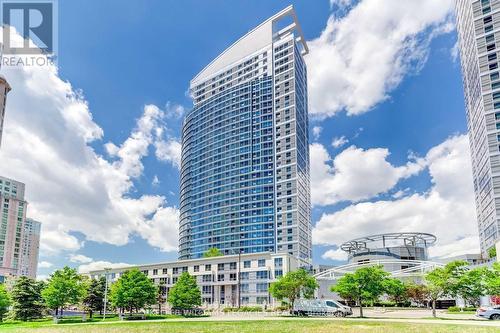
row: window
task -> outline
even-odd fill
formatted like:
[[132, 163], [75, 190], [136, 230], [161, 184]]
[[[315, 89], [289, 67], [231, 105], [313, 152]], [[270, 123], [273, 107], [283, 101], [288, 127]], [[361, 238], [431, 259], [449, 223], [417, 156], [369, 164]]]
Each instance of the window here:
[[487, 25], [489, 26], [485, 26], [484, 31], [485, 29], [485, 33], [491, 32], [493, 29], [493, 25]]
[[492, 16], [487, 16], [489, 17], [485, 17], [483, 20], [483, 22], [485, 25], [492, 22]]
[[235, 270], [237, 267], [237, 266], [236, 262], [231, 262], [230, 264], [230, 268], [231, 270]]
[[489, 65], [489, 70], [493, 70], [498, 68], [498, 64], [497, 63], [493, 63]]
[[199, 272], [199, 265], [195, 265], [193, 268], [194, 272]]
[[495, 47], [495, 44], [491, 44], [487, 45], [487, 51], [491, 51], [495, 49], [496, 45]]
[[499, 79], [499, 73], [497, 72], [490, 74], [490, 79], [493, 81]]
[[267, 304], [267, 297], [256, 297], [256, 303], [259, 304]]
[[206, 264], [205, 267], [205, 271], [210, 271], [211, 269], [211, 265], [210, 264]]
[[221, 282], [219, 281], [224, 281], [224, 274], [218, 274], [217, 279], [217, 281]]
[[283, 276], [283, 270], [280, 269], [276, 269], [275, 272], [275, 278], [279, 278]]
[[500, 87], [500, 82], [499, 82], [492, 83], [492, 89], [495, 89]]
[[240, 290], [242, 293], [249, 292], [249, 284], [245, 284], [247, 283], [243, 284], [240, 284], [240, 289], [242, 290]]
[[151, 274], [155, 275], [158, 275], [158, 269], [153, 269], [153, 273]]
[[249, 280], [249, 272], [243, 272], [240, 274], [241, 280]]
[[212, 282], [212, 275], [208, 274], [204, 275], [202, 277], [202, 282]]
[[258, 262], [258, 267], [265, 267], [265, 259], [259, 259]]
[[148, 270], [144, 270], [141, 272], [147, 276], [149, 274]]
[[330, 301], [326, 301], [326, 304], [328, 307], [332, 307], [336, 308], [338, 307], [337, 304], [333, 303], [335, 302]]
[[248, 261], [244, 261], [244, 268], [250, 268], [251, 266], [251, 261], [247, 260]]
[[256, 278], [259, 279], [268, 279], [268, 272], [266, 271], [257, 271], [256, 274]]
[[178, 274], [179, 270], [179, 268], [178, 267], [174, 267], [173, 270], [173, 274]]
[[162, 274], [168, 274], [168, 269], [167, 268], [163, 268], [162, 270]]
[[282, 267], [283, 263], [283, 258], [279, 257], [280, 258], [274, 258], [274, 266], [277, 267]]
[[202, 286], [202, 292], [205, 293], [211, 293], [212, 291], [212, 286]]
[[268, 284], [266, 283], [257, 283], [256, 286], [256, 291], [259, 292], [267, 292], [268, 290]]
[[497, 54], [495, 53], [491, 53], [493, 54], [488, 54], [488, 61], [493, 61], [497, 59]]
[[224, 269], [224, 263], [219, 263], [218, 266], [218, 271], [223, 271]]
[[490, 43], [494, 41], [494, 34], [491, 34], [485, 37], [486, 43]]
[[237, 280], [236, 277], [236, 273], [230, 273], [230, 281], [236, 281]]
[[500, 92], [496, 92], [492, 94], [493, 98], [494, 99], [499, 99], [500, 97]]

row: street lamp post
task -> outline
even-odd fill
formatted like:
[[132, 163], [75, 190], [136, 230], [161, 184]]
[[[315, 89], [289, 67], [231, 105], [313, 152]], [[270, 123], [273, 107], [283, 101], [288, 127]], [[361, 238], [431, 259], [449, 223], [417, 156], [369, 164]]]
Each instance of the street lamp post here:
[[108, 272], [112, 269], [110, 268], [104, 268], [105, 274], [105, 288], [104, 301], [103, 320], [105, 320], [107, 307], [107, 302], [108, 284]]

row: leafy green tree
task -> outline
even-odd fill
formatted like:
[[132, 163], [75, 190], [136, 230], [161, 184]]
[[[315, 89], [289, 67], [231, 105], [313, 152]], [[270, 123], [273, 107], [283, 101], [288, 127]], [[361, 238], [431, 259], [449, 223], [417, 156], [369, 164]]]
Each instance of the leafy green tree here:
[[384, 286], [386, 294], [388, 295], [390, 299], [398, 304], [400, 304], [404, 302], [408, 299], [407, 292], [407, 286], [405, 283], [398, 279], [394, 278], [387, 278], [384, 282]]
[[494, 246], [488, 249], [488, 254], [489, 258], [493, 258], [497, 256], [496, 246]]
[[47, 285], [42, 292], [42, 296], [49, 308], [55, 310], [55, 315], [63, 315], [63, 308], [69, 305], [74, 305], [79, 304], [84, 297], [86, 292], [86, 287], [84, 279], [77, 273], [76, 269], [73, 269], [66, 266], [62, 269], [56, 271], [51, 275]]
[[12, 303], [12, 314], [14, 319], [24, 321], [41, 318], [45, 309], [45, 307], [41, 292], [44, 286], [44, 282], [38, 282], [31, 278], [23, 276], [16, 279], [12, 287], [11, 295]]
[[378, 265], [379, 266], [364, 267], [357, 270], [353, 273], [348, 273], [341, 277], [334, 286], [330, 287], [332, 291], [338, 293], [343, 298], [356, 300], [360, 307], [360, 317], [363, 317], [363, 302], [368, 301], [376, 301], [380, 296], [386, 292], [386, 284], [389, 274], [383, 270], [382, 266]]
[[148, 277], [137, 269], [131, 269], [122, 274], [118, 280], [112, 285], [110, 298], [112, 303], [114, 306], [123, 310], [128, 309], [130, 314], [135, 310], [143, 309], [146, 306], [156, 304], [158, 289]]
[[433, 317], [436, 317], [436, 300], [446, 295], [447, 295], [449, 288], [448, 284], [449, 280], [449, 273], [444, 267], [439, 267], [426, 274], [425, 279], [427, 284], [428, 296], [432, 304], [432, 313]]
[[489, 295], [500, 295], [500, 263], [498, 262], [493, 264], [492, 268], [487, 271], [486, 270], [485, 283], [485, 293]]
[[9, 295], [4, 285], [0, 283], [0, 322], [2, 322], [5, 315], [8, 311], [9, 307], [11, 304], [11, 300]]
[[201, 293], [199, 288], [197, 285], [195, 277], [184, 271], [178, 279], [177, 283], [170, 289], [167, 299], [170, 304], [173, 308], [178, 309], [183, 311], [191, 309], [196, 306], [201, 306]]
[[479, 306], [479, 302], [480, 296], [486, 295], [487, 284], [486, 280], [488, 275], [488, 268], [484, 267], [480, 267], [467, 270], [461, 275], [456, 283], [456, 294], [463, 299], [468, 303], [474, 306]]
[[217, 248], [209, 248], [203, 255], [203, 257], [206, 258], [222, 256], [224, 254]]
[[290, 306], [290, 310], [293, 311], [295, 300], [301, 297], [307, 298], [311, 298], [314, 296], [314, 292], [319, 286], [315, 278], [307, 273], [307, 271], [303, 269], [298, 269], [298, 270], [289, 272], [280, 278], [275, 282], [271, 284], [269, 291], [274, 298], [281, 301], [286, 300]]
[[86, 295], [83, 300], [83, 304], [89, 312], [89, 317], [92, 318], [94, 312], [98, 312], [102, 314], [104, 303], [105, 288], [106, 280], [104, 276], [102, 276], [98, 279], [93, 279], [87, 284], [87, 288]]

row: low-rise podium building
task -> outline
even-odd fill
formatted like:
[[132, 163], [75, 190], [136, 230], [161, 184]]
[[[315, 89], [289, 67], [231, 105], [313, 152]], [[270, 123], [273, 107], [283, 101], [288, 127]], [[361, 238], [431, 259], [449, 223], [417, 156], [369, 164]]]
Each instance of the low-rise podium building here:
[[[151, 279], [155, 284], [159, 285], [165, 299], [171, 287], [176, 283], [178, 278], [184, 271], [196, 277], [202, 296], [202, 303], [205, 308], [214, 308], [230, 306], [235, 307], [239, 305], [260, 305], [264, 307], [273, 307], [278, 305], [269, 292], [269, 285], [281, 276], [298, 268], [298, 260], [290, 254], [259, 253], [255, 254], [228, 255], [208, 258], [182, 260], [162, 263], [142, 265], [104, 270], [92, 271], [88, 273], [92, 279], [96, 279], [106, 275], [110, 283], [116, 281], [125, 271], [135, 268], [141, 271]], [[164, 308], [169, 307], [165, 303]]]

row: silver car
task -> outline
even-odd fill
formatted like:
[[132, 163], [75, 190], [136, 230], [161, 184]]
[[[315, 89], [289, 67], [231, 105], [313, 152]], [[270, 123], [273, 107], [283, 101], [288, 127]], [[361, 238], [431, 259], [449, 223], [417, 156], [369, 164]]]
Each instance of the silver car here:
[[346, 306], [334, 300], [316, 299], [301, 299], [294, 302], [293, 314], [303, 316], [329, 316], [344, 317], [352, 314], [352, 309], [348, 306]]
[[476, 316], [492, 320], [500, 320], [500, 305], [495, 305], [497, 306], [489, 307], [480, 307], [476, 312]]

